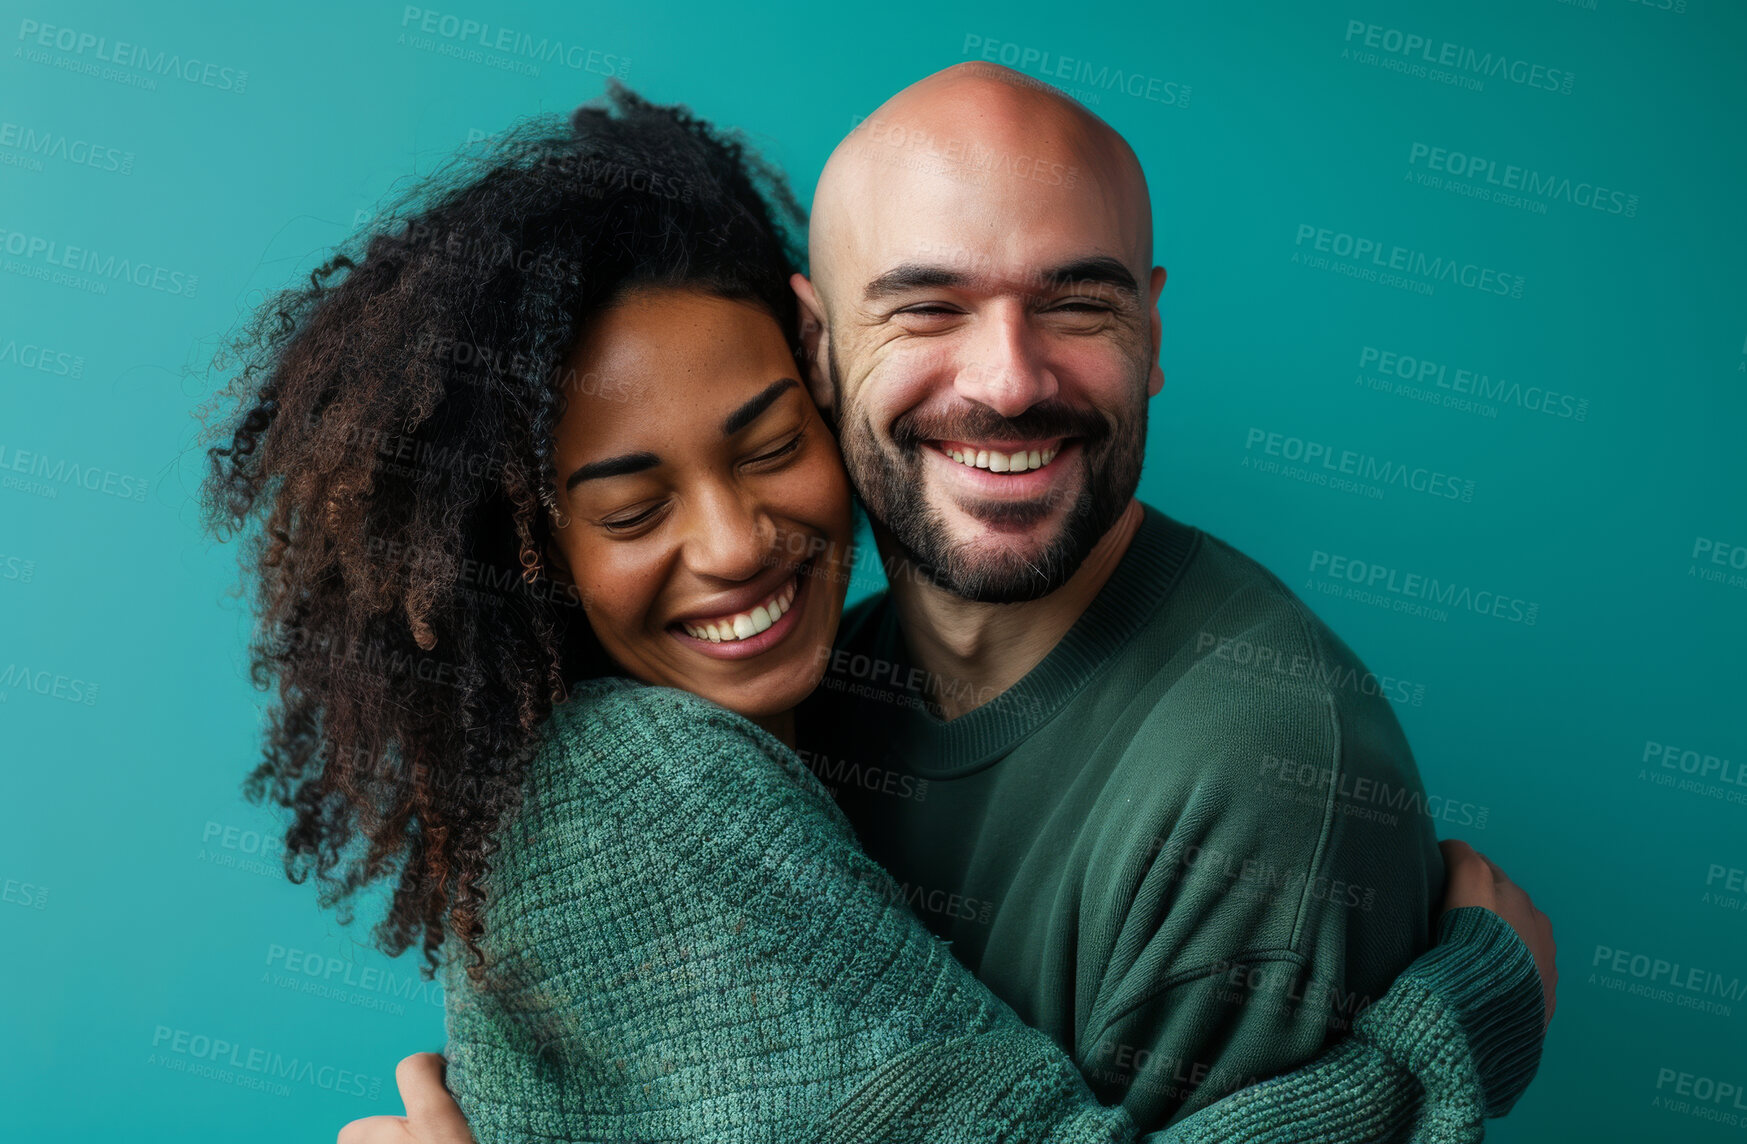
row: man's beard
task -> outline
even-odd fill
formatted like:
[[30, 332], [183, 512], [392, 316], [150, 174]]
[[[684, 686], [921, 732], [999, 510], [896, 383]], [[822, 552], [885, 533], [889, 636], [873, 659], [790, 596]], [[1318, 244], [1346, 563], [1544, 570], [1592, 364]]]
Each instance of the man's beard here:
[[[1114, 428], [1096, 412], [1044, 401], [1009, 419], [982, 405], [968, 405], [953, 414], [904, 415], [891, 428], [896, 456], [881, 449], [865, 416], [843, 407], [840, 374], [833, 359], [831, 366], [840, 449], [852, 483], [870, 515], [891, 533], [911, 566], [887, 567], [888, 579], [913, 574], [970, 601], [1009, 604], [1040, 598], [1065, 585], [1120, 516], [1138, 488], [1144, 454], [1147, 407], [1143, 397]], [[992, 543], [953, 541], [943, 514], [927, 502], [924, 480], [926, 440], [1075, 438], [1081, 447], [1073, 461], [1083, 473], [1071, 507], [1041, 551], [1033, 556], [996, 549]], [[963, 512], [994, 527], [1023, 528], [1051, 515], [1058, 497], [1026, 502], [985, 501], [959, 505]]]

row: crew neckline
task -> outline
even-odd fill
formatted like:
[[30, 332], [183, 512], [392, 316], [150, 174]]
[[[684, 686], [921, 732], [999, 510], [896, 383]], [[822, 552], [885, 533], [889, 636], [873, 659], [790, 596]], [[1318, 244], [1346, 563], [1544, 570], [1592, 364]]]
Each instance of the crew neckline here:
[[[933, 779], [957, 778], [978, 771], [998, 760], [1050, 720], [1115, 656], [1171, 594], [1200, 540], [1201, 532], [1142, 502], [1143, 519], [1109, 579], [1062, 639], [1035, 667], [1001, 695], [950, 721], [941, 720], [917, 704], [897, 707], [886, 727], [892, 751], [916, 774]], [[897, 611], [887, 596], [880, 609], [874, 646], [902, 653], [893, 658], [909, 661], [909, 651], [898, 629]]]

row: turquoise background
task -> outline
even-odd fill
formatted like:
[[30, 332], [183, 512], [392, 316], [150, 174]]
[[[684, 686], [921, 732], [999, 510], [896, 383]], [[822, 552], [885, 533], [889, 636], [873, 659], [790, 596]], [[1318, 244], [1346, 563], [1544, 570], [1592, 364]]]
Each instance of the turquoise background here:
[[[396, 4], [160, 5], [7, 2], [0, 31], [0, 660], [0, 1089], [11, 1139], [329, 1140], [346, 1119], [394, 1111], [393, 1062], [441, 1041], [441, 994], [364, 947], [279, 874], [273, 818], [238, 794], [256, 747], [261, 697], [247, 686], [234, 552], [202, 537], [190, 496], [202, 471], [194, 418], [218, 341], [264, 293], [305, 273], [405, 177], [527, 112], [571, 109], [616, 72], [642, 93], [747, 129], [806, 195], [835, 140], [904, 83], [983, 50], [1064, 82], [1133, 142], [1151, 177], [1163, 295], [1165, 390], [1154, 403], [1143, 497], [1240, 547], [1279, 573], [1382, 675], [1410, 683], [1397, 707], [1431, 793], [1484, 810], [1484, 828], [1454, 826], [1527, 887], [1556, 923], [1562, 990], [1538, 1080], [1492, 1140], [1747, 1140], [1747, 1105], [1692, 1097], [1693, 1078], [1747, 1086], [1747, 909], [1721, 887], [1747, 863], [1747, 786], [1681, 788], [1682, 772], [1643, 761], [1653, 743], [1747, 765], [1747, 566], [1747, 463], [1747, 212], [1747, 7], [1723, 0], [1272, 3], [772, 8], [750, 16], [705, 3], [449, 5], [432, 11], [575, 44], [579, 67], [463, 48]], [[1520, 298], [1438, 282], [1430, 295], [1313, 265], [1301, 226], [1347, 234], [1521, 277]], [[1537, 606], [1533, 625], [1451, 607], [1441, 620], [1376, 607], [1312, 568], [1318, 551], [1491, 590]], [[1372, 388], [1366, 346], [1568, 394], [1582, 421], [1495, 399], [1491, 415]], [[1416, 142], [1638, 197], [1630, 217], [1542, 193], [1526, 209], [1414, 181]], [[1479, 91], [1382, 66], [1366, 23], [1571, 75], [1569, 94], [1489, 77]], [[1456, 477], [1466, 499], [1382, 484], [1352, 492], [1268, 469], [1267, 433]], [[1726, 1013], [1705, 1013], [1609, 985], [1606, 949], [1704, 968], [1736, 994]], [[49, 241], [164, 268], [181, 293], [112, 280], [105, 292], [39, 279]], [[215, 67], [190, 80], [98, 58], [98, 39]], [[39, 459], [81, 466], [86, 482], [25, 474]], [[85, 164], [31, 149], [26, 138], [81, 143]], [[289, 1081], [261, 1081], [271, 1055], [310, 1065]]]

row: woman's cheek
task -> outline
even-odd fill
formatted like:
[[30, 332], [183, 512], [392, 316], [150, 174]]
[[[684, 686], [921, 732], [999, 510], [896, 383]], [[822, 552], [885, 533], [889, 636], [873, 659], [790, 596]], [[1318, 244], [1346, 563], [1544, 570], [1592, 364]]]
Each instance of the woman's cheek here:
[[651, 578], [651, 563], [634, 543], [606, 545], [584, 557], [593, 573], [588, 579], [589, 618], [603, 644], [623, 646], [633, 645], [638, 641], [655, 594]]
[[826, 520], [830, 521], [830, 529], [837, 534], [831, 538], [842, 545], [848, 545], [853, 539], [853, 527], [852, 492], [846, 471], [839, 452], [833, 442], [818, 486], [826, 493]]
[[808, 456], [808, 487], [815, 491], [817, 504], [828, 510], [842, 506], [842, 515], [847, 519], [849, 495], [848, 478], [840, 452], [830, 434], [821, 427], [821, 431], [814, 436], [815, 443]]
[[778, 558], [800, 563], [816, 553], [818, 542], [814, 533], [823, 532], [828, 539], [835, 526], [828, 472], [823, 467], [794, 470], [790, 475], [794, 492], [806, 494], [787, 496], [779, 514], [802, 526], [804, 531], [788, 530], [786, 549], [776, 554]]

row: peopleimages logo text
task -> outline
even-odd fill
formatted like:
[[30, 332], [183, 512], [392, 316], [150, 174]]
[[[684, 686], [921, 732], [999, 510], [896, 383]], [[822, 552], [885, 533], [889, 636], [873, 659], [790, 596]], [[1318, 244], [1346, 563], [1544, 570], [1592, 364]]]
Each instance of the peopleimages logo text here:
[[1471, 503], [1475, 486], [1474, 481], [1423, 467], [1413, 466], [1325, 443], [1250, 426], [1246, 436], [1245, 449], [1309, 466], [1316, 465], [1328, 471], [1383, 485]]
[[91, 141], [8, 121], [0, 121], [0, 147], [38, 158], [50, 158], [103, 172], [131, 174], [135, 157], [133, 152]]
[[627, 57], [548, 36], [536, 37], [529, 33], [483, 21], [411, 5], [403, 7], [401, 27], [459, 45], [465, 45], [541, 63], [557, 63], [572, 69], [622, 79], [628, 74], [630, 61]]
[[43, 236], [0, 228], [0, 252], [45, 266], [116, 282], [124, 282], [161, 293], [190, 298], [195, 296], [198, 286], [198, 276], [145, 261], [132, 259], [60, 242]]
[[1566, 95], [1571, 93], [1573, 72], [1552, 68], [1500, 52], [1485, 51], [1444, 40], [1357, 20], [1349, 19], [1344, 40], [1350, 44], [1356, 40], [1365, 47], [1406, 59], [1416, 59], [1428, 65], [1488, 78], [1502, 78], [1519, 85]]
[[1492, 159], [1415, 141], [1409, 147], [1409, 165], [1463, 179], [1471, 179], [1498, 188], [1550, 200], [1561, 201], [1603, 213], [1635, 217], [1639, 204], [1638, 195], [1582, 180], [1542, 173], [1536, 169], [1498, 162]]
[[1310, 558], [1309, 572], [1336, 581], [1344, 581], [1368, 591], [1396, 596], [1533, 626], [1538, 619], [1539, 603], [1490, 589], [1477, 589], [1472, 586], [1394, 567], [1315, 549]]
[[21, 19], [17, 39], [28, 47], [53, 50], [113, 66], [236, 93], [244, 92], [248, 79], [248, 71], [162, 50], [153, 50], [144, 46], [66, 27], [47, 24], [29, 18]]
[[1523, 277], [1472, 263], [1341, 231], [1305, 223], [1298, 226], [1294, 245], [1357, 262], [1368, 262], [1379, 268], [1513, 298], [1522, 298]]

